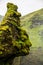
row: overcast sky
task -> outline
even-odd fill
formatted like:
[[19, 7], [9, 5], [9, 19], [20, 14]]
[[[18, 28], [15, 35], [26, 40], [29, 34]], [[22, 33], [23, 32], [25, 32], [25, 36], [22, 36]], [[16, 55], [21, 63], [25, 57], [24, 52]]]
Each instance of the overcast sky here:
[[29, 13], [40, 9], [43, 8], [43, 0], [0, 0], [0, 15], [3, 15], [4, 16], [6, 12], [7, 8], [6, 7], [7, 2], [10, 2], [16, 4], [18, 7], [18, 11], [23, 15], [25, 15]]

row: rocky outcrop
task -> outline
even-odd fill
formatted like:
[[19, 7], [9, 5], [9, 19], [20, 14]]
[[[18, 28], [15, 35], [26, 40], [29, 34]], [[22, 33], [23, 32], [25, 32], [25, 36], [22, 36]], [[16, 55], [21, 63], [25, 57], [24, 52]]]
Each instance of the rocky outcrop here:
[[[28, 35], [25, 30], [21, 28], [20, 23], [20, 18], [21, 14], [18, 12], [17, 11], [18, 7], [15, 5], [11, 3], [8, 3], [7, 6], [7, 12], [4, 17], [0, 25], [0, 60], [1, 58], [0, 63], [1, 65], [5, 64], [3, 65], [11, 65], [12, 61], [13, 61], [14, 57], [22, 55], [27, 55], [28, 54], [30, 49], [31, 43], [29, 39]], [[3, 64], [2, 62], [3, 60]]]

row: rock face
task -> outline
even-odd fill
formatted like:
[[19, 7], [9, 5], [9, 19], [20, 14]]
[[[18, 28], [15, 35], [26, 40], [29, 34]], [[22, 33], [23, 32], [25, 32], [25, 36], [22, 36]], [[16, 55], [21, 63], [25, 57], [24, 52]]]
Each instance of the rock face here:
[[[0, 57], [1, 61], [0, 59], [0, 65], [11, 65], [12, 61], [13, 61], [14, 57], [21, 55], [27, 55], [28, 54], [30, 49], [31, 43], [29, 39], [28, 35], [25, 30], [21, 28], [20, 23], [20, 18], [21, 14], [18, 12], [17, 11], [18, 7], [15, 5], [11, 3], [8, 3], [7, 6], [7, 12], [4, 17], [0, 25]], [[3, 60], [3, 64], [2, 62]]]

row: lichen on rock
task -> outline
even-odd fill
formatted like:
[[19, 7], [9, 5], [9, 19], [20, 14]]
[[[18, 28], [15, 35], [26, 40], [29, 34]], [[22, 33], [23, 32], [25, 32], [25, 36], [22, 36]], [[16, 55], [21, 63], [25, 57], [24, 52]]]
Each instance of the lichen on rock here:
[[[11, 59], [13, 56], [13, 58], [20, 55], [27, 55], [28, 54], [30, 49], [31, 43], [29, 39], [29, 37], [25, 30], [22, 29], [20, 25], [20, 18], [21, 14], [17, 11], [18, 7], [15, 5], [11, 3], [8, 3], [7, 6], [7, 12], [4, 17], [0, 25], [0, 59], [1, 59], [0, 63], [2, 60], [5, 64], [3, 65], [6, 65], [5, 60], [7, 63], [10, 57]], [[9, 64], [11, 65], [10, 62]], [[2, 64], [1, 63], [1, 65], [2, 65]]]

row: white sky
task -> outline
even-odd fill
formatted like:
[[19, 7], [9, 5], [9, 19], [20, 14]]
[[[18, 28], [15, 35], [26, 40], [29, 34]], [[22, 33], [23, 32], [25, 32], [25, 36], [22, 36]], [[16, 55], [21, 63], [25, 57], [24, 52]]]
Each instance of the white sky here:
[[37, 10], [43, 8], [43, 0], [0, 0], [0, 15], [5, 15], [7, 8], [6, 7], [6, 3], [9, 2], [16, 4], [18, 7], [18, 11], [23, 15], [25, 15], [29, 13]]

